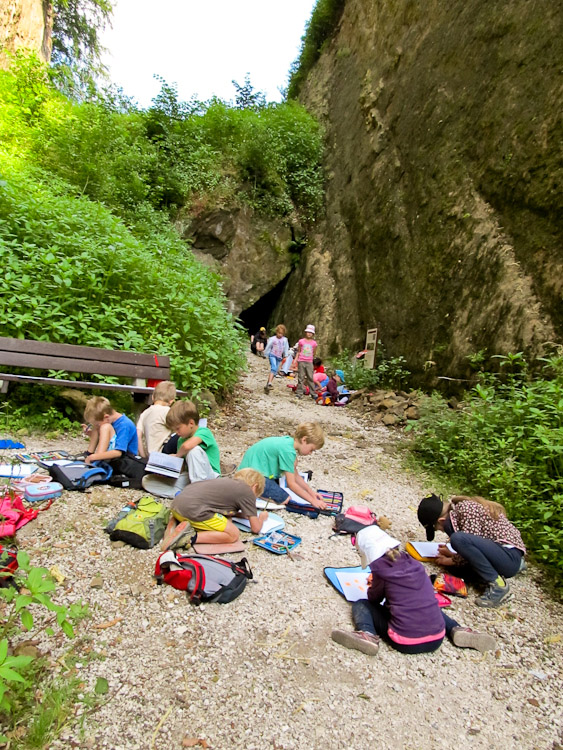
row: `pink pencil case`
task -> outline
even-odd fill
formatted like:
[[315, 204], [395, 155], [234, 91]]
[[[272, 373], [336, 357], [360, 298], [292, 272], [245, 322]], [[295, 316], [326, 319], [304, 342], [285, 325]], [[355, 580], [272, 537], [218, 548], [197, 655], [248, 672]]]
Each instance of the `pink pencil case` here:
[[25, 487], [24, 494], [25, 500], [29, 502], [43, 501], [56, 498], [61, 495], [63, 488], [61, 484], [57, 482], [48, 482], [48, 483], [29, 485]]

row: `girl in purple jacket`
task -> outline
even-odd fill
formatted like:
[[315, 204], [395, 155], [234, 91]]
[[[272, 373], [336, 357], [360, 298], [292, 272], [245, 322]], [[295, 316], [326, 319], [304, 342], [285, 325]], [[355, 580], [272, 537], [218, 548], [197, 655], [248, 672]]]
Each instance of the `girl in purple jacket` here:
[[361, 530], [356, 537], [356, 546], [361, 558], [363, 568], [369, 565], [371, 572], [368, 582], [368, 599], [353, 602], [352, 613], [355, 631], [332, 630], [332, 639], [341, 645], [370, 654], [377, 654], [380, 638], [402, 653], [416, 654], [438, 650], [446, 634], [457, 647], [473, 648], [482, 652], [494, 649], [496, 645], [495, 639], [488, 634], [476, 632], [461, 626], [439, 608], [433, 586], [421, 563], [397, 549], [400, 543], [375, 525]]

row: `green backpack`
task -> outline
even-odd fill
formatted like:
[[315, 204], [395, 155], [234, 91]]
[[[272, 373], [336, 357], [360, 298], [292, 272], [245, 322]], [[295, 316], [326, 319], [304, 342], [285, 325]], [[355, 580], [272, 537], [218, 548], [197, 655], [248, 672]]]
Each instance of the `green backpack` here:
[[114, 528], [110, 535], [110, 541], [122, 541], [141, 549], [148, 549], [153, 547], [163, 539], [170, 515], [170, 510], [152, 497], [147, 496], [140, 499], [136, 508], [134, 508], [116, 523]]

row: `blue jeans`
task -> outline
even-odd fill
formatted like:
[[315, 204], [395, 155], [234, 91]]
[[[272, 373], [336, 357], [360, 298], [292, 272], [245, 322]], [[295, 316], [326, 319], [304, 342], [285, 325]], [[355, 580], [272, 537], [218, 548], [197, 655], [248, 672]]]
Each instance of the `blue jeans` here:
[[281, 504], [285, 502], [289, 498], [289, 494], [282, 488], [279, 485], [275, 480], [266, 477], [265, 482], [265, 489], [261, 496], [262, 498], [271, 500], [276, 503]]
[[480, 536], [462, 532], [454, 532], [450, 537], [450, 543], [453, 549], [465, 559], [485, 582], [490, 583], [494, 582], [499, 575], [506, 579], [518, 573], [523, 552], [514, 548], [507, 548], [494, 541]]
[[277, 374], [282, 360], [278, 358], [271, 354], [269, 354], [270, 369], [271, 373], [275, 375]]
[[[389, 610], [383, 605], [367, 600], [360, 600], [353, 603], [352, 608], [352, 614], [355, 630], [369, 633], [373, 635], [378, 635], [396, 650], [403, 653], [414, 654], [432, 652], [438, 649], [444, 638], [420, 644], [399, 644], [388, 637], [388, 628], [390, 616]], [[452, 629], [460, 624], [448, 616], [441, 609], [447, 637], [451, 637]]]

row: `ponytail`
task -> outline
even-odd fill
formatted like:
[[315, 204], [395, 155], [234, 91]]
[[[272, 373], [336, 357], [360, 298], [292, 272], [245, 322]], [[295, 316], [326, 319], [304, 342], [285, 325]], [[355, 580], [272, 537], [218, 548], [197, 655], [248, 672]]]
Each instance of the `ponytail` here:
[[469, 501], [477, 503], [483, 506], [494, 521], [498, 520], [501, 515], [507, 516], [504, 506], [497, 502], [489, 500], [479, 496], [453, 496], [450, 501], [452, 505], [456, 505], [462, 502]]

